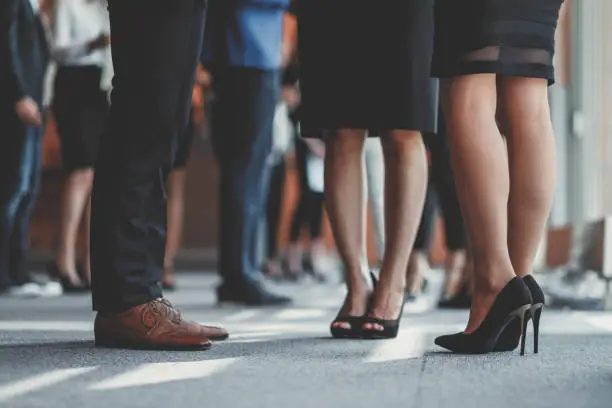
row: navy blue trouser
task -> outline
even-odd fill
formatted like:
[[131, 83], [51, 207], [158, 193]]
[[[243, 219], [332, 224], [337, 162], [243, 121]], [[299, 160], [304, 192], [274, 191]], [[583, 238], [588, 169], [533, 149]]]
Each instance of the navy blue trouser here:
[[43, 127], [25, 126], [11, 113], [0, 114], [0, 130], [3, 134], [0, 144], [0, 293], [12, 285], [23, 284], [29, 280], [29, 275], [25, 263], [25, 254], [29, 245], [29, 228], [31, 216], [38, 193], [42, 160]]
[[231, 287], [241, 286], [245, 284], [256, 284], [260, 276], [257, 252], [260, 222], [265, 213], [270, 178], [273, 123], [276, 105], [279, 93], [279, 76], [278, 71], [236, 67], [221, 69], [213, 69], [215, 99], [212, 106], [211, 128], [214, 151], [220, 168], [220, 193], [219, 262], [218, 268], [224, 284]]
[[110, 116], [105, 134], [101, 139], [96, 165], [92, 201], [91, 243], [93, 306], [96, 311], [117, 312], [162, 296], [160, 285], [165, 251], [166, 225], [166, 205], [165, 182], [173, 163], [179, 135], [186, 127], [203, 32], [205, 0], [109, 0], [114, 74]]

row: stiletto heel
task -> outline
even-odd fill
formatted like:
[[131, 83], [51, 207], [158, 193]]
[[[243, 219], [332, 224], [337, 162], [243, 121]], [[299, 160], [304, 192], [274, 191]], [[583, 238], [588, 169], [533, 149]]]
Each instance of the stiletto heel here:
[[[533, 303], [530, 311], [528, 315], [528, 319], [535, 319], [534, 316], [537, 310], [538, 318], [538, 322], [534, 322], [534, 340], [539, 339], [539, 323], [543, 307], [545, 304], [545, 296], [543, 291], [535, 279], [531, 275], [527, 275], [523, 279], [530, 291]], [[501, 335], [495, 348], [495, 351], [514, 351], [519, 345], [522, 331], [516, 323], [514, 323], [507, 327]], [[534, 345], [535, 353], [537, 353], [538, 348], [537, 344]]]
[[497, 296], [490, 310], [478, 329], [469, 334], [464, 332], [452, 335], [441, 336], [434, 340], [436, 344], [453, 352], [467, 354], [483, 354], [495, 351], [499, 339], [503, 332], [510, 327], [518, 327], [519, 338], [523, 340], [521, 348], [524, 353], [524, 328], [528, 322], [528, 318], [532, 305], [532, 299], [529, 289], [522, 279], [517, 277], [511, 280]]
[[524, 356], [525, 353], [526, 339], [528, 327], [529, 319], [530, 307], [529, 309], [525, 311], [521, 317], [521, 345], [520, 356]]
[[538, 355], [539, 349], [539, 334], [540, 320], [544, 305], [543, 303], [533, 305], [531, 313], [533, 318], [534, 338], [534, 353]]
[[[330, 326], [330, 330], [332, 337], [342, 339], [356, 339], [362, 337], [362, 324], [365, 316], [342, 316], [338, 315], [332, 322]], [[376, 275], [372, 272], [370, 272], [370, 278], [375, 289], [377, 285], [377, 280]], [[366, 310], [369, 310], [373, 299], [373, 294], [369, 296]], [[349, 328], [340, 327], [337, 325], [340, 323], [346, 323]]]

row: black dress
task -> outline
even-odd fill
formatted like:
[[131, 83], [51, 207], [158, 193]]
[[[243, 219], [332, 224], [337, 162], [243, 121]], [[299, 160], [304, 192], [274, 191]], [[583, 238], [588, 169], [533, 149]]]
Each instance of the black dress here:
[[306, 137], [319, 137], [324, 131], [342, 128], [369, 129], [371, 136], [385, 130], [415, 130], [425, 132], [434, 132], [436, 127], [437, 81], [430, 79], [431, 57], [433, 50], [433, 0], [298, 0], [297, 6], [300, 77], [302, 100], [300, 114], [302, 135]]
[[432, 73], [435, 77], [446, 78], [462, 75], [486, 73], [547, 79], [551, 85], [554, 81], [553, 59], [555, 47], [555, 34], [560, 8], [564, 0], [436, 0], [435, 11], [435, 19], [436, 23], [434, 55], [432, 65]]

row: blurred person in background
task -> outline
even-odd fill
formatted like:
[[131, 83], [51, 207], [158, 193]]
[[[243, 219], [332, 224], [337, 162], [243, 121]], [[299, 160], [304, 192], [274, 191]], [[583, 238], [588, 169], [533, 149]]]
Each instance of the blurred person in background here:
[[[320, 281], [326, 280], [319, 269], [320, 261], [326, 252], [322, 231], [324, 210], [323, 175], [323, 162], [325, 154], [325, 148], [324, 143], [318, 140], [308, 140], [298, 139], [295, 145], [296, 168], [299, 181], [299, 197], [292, 218], [290, 230], [290, 239], [287, 256], [287, 276], [293, 279], [297, 279], [304, 273], [309, 275]], [[307, 238], [305, 243], [303, 233], [305, 229], [307, 233]]]
[[467, 259], [467, 239], [464, 221], [457, 194], [450, 154], [449, 136], [441, 105], [438, 117], [438, 133], [426, 139], [426, 143], [429, 149], [431, 158], [430, 177], [437, 205], [440, 211], [444, 225], [446, 253], [444, 266], [445, 274], [444, 285], [438, 306], [442, 308], [468, 308], [470, 304], [471, 282], [471, 274]]
[[369, 207], [372, 217], [374, 238], [377, 254], [377, 263], [379, 267], [383, 259], [385, 244], [384, 203], [384, 174], [385, 170], [384, 163], [384, 156], [380, 140], [376, 138], [368, 138], [365, 142], [364, 154], [365, 178]]
[[[107, 89], [103, 89], [103, 72], [108, 60], [107, 54], [110, 41], [110, 30], [106, 0], [54, 0], [51, 18], [52, 57], [57, 64], [52, 107], [61, 144], [62, 162], [67, 175], [62, 196], [57, 250], [54, 262], [47, 266], [49, 275], [58, 279], [66, 293], [82, 292], [87, 290], [91, 283], [89, 239], [90, 201], [94, 172], [94, 166], [100, 138], [105, 129], [109, 107], [107, 97]], [[81, 221], [85, 227], [84, 255], [77, 261], [77, 240]]]
[[276, 305], [289, 303], [291, 299], [270, 292], [265, 286], [258, 254], [260, 225], [264, 213], [269, 184], [274, 117], [280, 92], [280, 70], [282, 59], [283, 18], [290, 0], [209, 0], [208, 6], [202, 62], [212, 75], [214, 98], [211, 108], [211, 123], [212, 143], [220, 169], [220, 193], [219, 258], [218, 269], [223, 281], [217, 290], [219, 303], [227, 302], [251, 305]]
[[192, 105], [188, 124], [185, 130], [179, 137], [171, 170], [167, 182], [167, 226], [166, 249], [162, 282], [162, 288], [168, 291], [176, 290], [174, 275], [174, 263], [180, 249], [181, 243], [184, 219], [185, 193], [187, 178], [187, 166], [195, 135], [198, 110], [202, 111], [204, 104], [204, 92], [210, 85], [210, 75], [198, 65], [196, 80], [192, 94]]
[[45, 293], [46, 285], [34, 281], [28, 272], [24, 256], [29, 244], [29, 225], [38, 191], [42, 161], [42, 146], [45, 118], [42, 106], [44, 82], [49, 60], [49, 49], [40, 15], [40, 4], [38, 0], [1, 0], [0, 6], [0, 130], [3, 134], [0, 151], [0, 294], [19, 296], [37, 296]]
[[274, 121], [273, 146], [271, 157], [271, 167], [270, 186], [267, 199], [266, 214], [266, 235], [267, 239], [266, 256], [262, 269], [266, 276], [274, 280], [281, 279], [285, 276], [286, 269], [283, 264], [281, 253], [278, 243], [279, 231], [283, 210], [287, 169], [287, 155], [296, 138], [297, 132], [300, 97], [297, 81], [298, 77], [298, 68], [296, 55], [297, 37], [297, 29], [293, 6], [294, 0], [289, 9], [284, 13], [283, 22], [281, 93], [281, 97], [276, 109]]
[[445, 275], [444, 284], [439, 304], [443, 308], [460, 308], [469, 307], [469, 275], [466, 268], [466, 241], [465, 230], [454, 181], [450, 158], [449, 141], [443, 114], [440, 107], [438, 114], [438, 131], [434, 134], [426, 134], [424, 139], [429, 155], [429, 179], [426, 199], [414, 249], [411, 254], [407, 272], [407, 279], [406, 296], [408, 300], [415, 300], [427, 286], [427, 275], [430, 270], [429, 254], [435, 229], [436, 213], [440, 214], [444, 224], [446, 254], [444, 267]]

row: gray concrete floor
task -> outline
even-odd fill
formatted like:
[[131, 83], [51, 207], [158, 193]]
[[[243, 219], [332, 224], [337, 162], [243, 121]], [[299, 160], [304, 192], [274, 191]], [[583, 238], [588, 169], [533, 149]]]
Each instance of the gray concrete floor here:
[[432, 310], [433, 296], [407, 307], [399, 339], [380, 342], [331, 340], [327, 328], [344, 294], [338, 285], [319, 285], [312, 283], [278, 286], [278, 290], [295, 296], [295, 305], [280, 309], [216, 308], [213, 295], [214, 276], [189, 274], [179, 277], [180, 290], [167, 297], [180, 306], [185, 316], [199, 321], [224, 324], [232, 331], [232, 339], [204, 352], [151, 352], [95, 349], [92, 342], [90, 302], [86, 295], [32, 300], [0, 299], [0, 407], [99, 407], [103, 408], [172, 407], [322, 407], [507, 408], [612, 408], [612, 314], [547, 310], [543, 318], [541, 354], [521, 357], [516, 353], [491, 354], [484, 356], [455, 356], [438, 349], [433, 343], [435, 335], [461, 330], [467, 313]]

